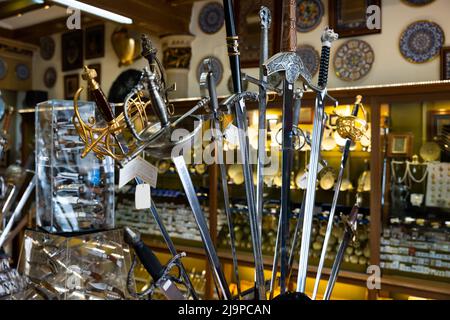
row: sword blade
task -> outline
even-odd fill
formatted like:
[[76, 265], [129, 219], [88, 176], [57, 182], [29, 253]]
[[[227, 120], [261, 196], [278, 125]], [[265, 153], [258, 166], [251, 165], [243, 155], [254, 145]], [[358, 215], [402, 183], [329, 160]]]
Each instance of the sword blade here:
[[341, 161], [340, 168], [337, 181], [335, 187], [332, 203], [328, 219], [327, 227], [322, 249], [319, 263], [315, 282], [314, 286], [312, 299], [315, 300], [317, 293], [325, 260], [328, 244], [332, 231], [335, 213], [340, 191], [340, 189], [342, 182], [345, 168], [348, 158], [350, 152], [351, 140], [347, 138], [344, 148]]
[[240, 99], [235, 105], [236, 119], [238, 127], [239, 144], [246, 192], [247, 202], [249, 213], [250, 226], [254, 258], [255, 262], [256, 284], [259, 294], [259, 299], [265, 300], [266, 298], [264, 280], [264, 268], [262, 256], [261, 242], [259, 236], [258, 219], [256, 210], [252, 170], [251, 169], [249, 157], [249, 147], [247, 131], [247, 126], [245, 114], [245, 105], [243, 99]]
[[[232, 255], [234, 276], [237, 283], [238, 296], [241, 296], [241, 290], [237, 255], [235, 235], [234, 229], [234, 225], [230, 208], [229, 194], [226, 169], [223, 156], [223, 143], [222, 138], [219, 133], [215, 138], [216, 143], [217, 161], [219, 164], [222, 186], [224, 206], [225, 211], [230, 235], [230, 244]], [[217, 133], [220, 132], [220, 126], [216, 117], [215, 116], [212, 122], [214, 130], [216, 130]]]
[[196, 222], [198, 226], [207, 257], [208, 257], [213, 274], [215, 277], [216, 283], [220, 289], [224, 299], [230, 300], [232, 297], [218, 258], [217, 253], [210, 235], [207, 222], [204, 216], [191, 179], [183, 156], [172, 157], [173, 164], [174, 163], [181, 181], [189, 203], [193, 212]]
[[304, 219], [302, 233], [302, 237], [299, 260], [299, 264], [297, 282], [297, 292], [304, 293], [306, 283], [308, 259], [311, 234], [311, 230], [315, 200], [316, 188], [316, 184], [321, 143], [323, 131], [324, 107], [324, 90], [316, 98], [315, 116], [314, 120], [312, 138], [308, 177], [306, 194]]

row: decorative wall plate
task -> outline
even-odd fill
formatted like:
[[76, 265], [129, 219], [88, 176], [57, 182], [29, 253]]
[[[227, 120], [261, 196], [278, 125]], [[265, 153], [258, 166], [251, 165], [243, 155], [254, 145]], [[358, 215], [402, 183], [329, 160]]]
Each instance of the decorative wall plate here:
[[24, 64], [17, 64], [15, 69], [17, 78], [20, 80], [26, 80], [28, 79], [30, 75], [30, 71], [28, 66]]
[[303, 62], [306, 66], [312, 76], [313, 76], [318, 72], [320, 63], [320, 55], [318, 51], [312, 46], [308, 45], [302, 45], [297, 48], [297, 52], [300, 56]]
[[347, 81], [357, 81], [369, 73], [375, 60], [375, 55], [373, 49], [367, 42], [360, 40], [349, 40], [340, 46], [336, 53], [334, 60], [334, 64], [336, 75], [341, 79]]
[[317, 27], [320, 23], [324, 14], [324, 8], [323, 4], [321, 0], [297, 0], [297, 20], [296, 24], [297, 28], [297, 31], [302, 32], [307, 32], [311, 31]]
[[219, 3], [215, 2], [211, 2], [204, 5], [200, 12], [198, 22], [201, 30], [205, 33], [209, 34], [213, 34], [219, 31], [222, 27], [224, 23], [224, 10], [223, 6]]
[[436, 23], [428, 21], [418, 21], [409, 25], [402, 34], [399, 42], [400, 50], [405, 59], [413, 63], [424, 63], [429, 61], [438, 56], [442, 47], [445, 42], [445, 35], [443, 29]]
[[41, 57], [45, 60], [49, 60], [53, 57], [55, 50], [55, 42], [53, 38], [49, 36], [45, 36], [45, 37], [40, 38], [40, 53]]
[[4, 79], [6, 77], [8, 68], [7, 64], [1, 57], [0, 60], [0, 80]]
[[429, 4], [435, 1], [433, 0], [403, 0], [406, 4], [414, 6], [424, 6]]
[[209, 56], [201, 59], [199, 64], [197, 68], [197, 77], [198, 81], [200, 80], [200, 76], [204, 71], [204, 67], [203, 63], [204, 59], [209, 58], [211, 59], [212, 69], [215, 82], [216, 86], [217, 85], [221, 82], [223, 75], [223, 67], [221, 61], [217, 58], [213, 56]]
[[45, 86], [49, 89], [54, 87], [55, 83], [56, 83], [57, 77], [56, 69], [54, 67], [51, 67], [47, 68], [44, 74], [44, 82]]

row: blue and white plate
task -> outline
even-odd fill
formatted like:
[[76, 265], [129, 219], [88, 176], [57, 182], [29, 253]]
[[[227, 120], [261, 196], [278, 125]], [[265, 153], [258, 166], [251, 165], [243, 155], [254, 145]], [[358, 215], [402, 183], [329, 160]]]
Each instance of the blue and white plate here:
[[210, 58], [211, 59], [212, 71], [216, 86], [217, 85], [221, 82], [223, 75], [223, 67], [221, 62], [218, 58], [211, 56], [210, 56], [202, 59], [201, 59], [199, 64], [197, 68], [197, 78], [199, 82], [200, 80], [201, 75], [204, 71], [204, 67], [203, 62], [206, 58]]
[[443, 29], [436, 23], [428, 21], [418, 21], [408, 26], [401, 36], [399, 46], [400, 46], [400, 50], [405, 59], [413, 63], [424, 63], [429, 61], [438, 56], [442, 47], [445, 42], [445, 35]]
[[198, 21], [201, 30], [205, 33], [209, 34], [213, 34], [219, 31], [222, 27], [224, 23], [224, 10], [223, 6], [219, 3], [215, 2], [212, 2], [205, 5], [201, 10]]
[[301, 58], [306, 67], [312, 76], [313, 76], [318, 72], [320, 63], [320, 55], [319, 53], [313, 46], [309, 45], [302, 45], [297, 48], [297, 52]]
[[307, 32], [311, 31], [317, 27], [320, 23], [323, 17], [324, 13], [324, 6], [321, 0], [297, 0], [297, 21], [296, 23], [297, 31], [302, 32]]
[[15, 69], [16, 71], [17, 78], [20, 80], [26, 80], [28, 79], [30, 75], [30, 71], [27, 65], [23, 64], [17, 64]]
[[2, 59], [0, 57], [0, 80], [4, 79], [6, 77], [7, 73], [7, 66], [6, 62]]

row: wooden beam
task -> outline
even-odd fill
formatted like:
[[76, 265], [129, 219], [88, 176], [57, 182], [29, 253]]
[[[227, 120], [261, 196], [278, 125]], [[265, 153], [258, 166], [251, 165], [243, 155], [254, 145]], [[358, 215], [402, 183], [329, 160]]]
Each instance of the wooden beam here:
[[192, 5], [187, 5], [174, 7], [165, 2], [157, 1], [133, 0], [123, 1], [97, 0], [87, 0], [86, 2], [90, 4], [128, 17], [134, 20], [134, 25], [140, 28], [144, 28], [159, 36], [164, 34], [173, 33], [185, 33], [189, 31], [189, 27]]
[[[62, 32], [69, 31], [66, 25], [67, 17], [64, 17], [49, 21], [48, 21], [35, 25], [15, 30], [13, 33], [14, 38], [21, 41], [39, 45], [39, 39], [44, 36]], [[81, 26], [86, 27], [102, 22], [103, 21], [96, 17], [88, 15], [82, 15]]]

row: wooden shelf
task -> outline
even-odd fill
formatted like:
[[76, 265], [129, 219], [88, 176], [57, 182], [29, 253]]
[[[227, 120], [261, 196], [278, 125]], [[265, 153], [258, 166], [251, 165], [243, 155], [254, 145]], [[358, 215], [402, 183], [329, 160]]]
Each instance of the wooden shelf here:
[[[447, 283], [399, 276], [385, 275], [381, 279], [381, 290], [385, 291], [389, 291], [427, 298], [434, 299], [450, 299], [450, 287]], [[363, 273], [344, 270], [340, 270], [339, 275], [338, 282], [359, 286], [366, 287], [366, 284], [368, 275]], [[176, 245], [177, 252], [185, 252], [190, 258], [206, 259], [203, 247], [197, 247], [181, 245]], [[159, 241], [152, 240], [150, 236], [143, 235], [144, 240], [155, 252], [168, 253], [168, 250], [165, 244]], [[254, 263], [253, 254], [246, 252], [238, 252], [238, 262], [240, 266], [253, 267]], [[232, 264], [232, 259], [231, 252], [219, 248], [217, 252], [222, 263]], [[263, 259], [265, 270], [271, 270], [272, 266], [272, 256], [264, 256]], [[317, 270], [317, 266], [308, 266], [308, 277], [315, 277]], [[323, 279], [328, 279], [331, 269], [329, 268], [323, 268]], [[294, 267], [292, 276], [295, 277], [298, 269]]]

